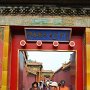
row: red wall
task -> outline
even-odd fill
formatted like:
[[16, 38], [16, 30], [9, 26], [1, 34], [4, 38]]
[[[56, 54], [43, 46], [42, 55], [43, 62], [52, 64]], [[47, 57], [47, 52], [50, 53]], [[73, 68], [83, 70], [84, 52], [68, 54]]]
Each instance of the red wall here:
[[56, 73], [53, 78], [53, 80], [59, 83], [60, 83], [61, 80], [65, 80], [66, 81], [66, 85], [69, 85], [67, 86], [71, 85], [70, 74], [70, 72], [69, 71], [65, 72], [66, 71], [61, 71], [57, 73]]
[[53, 80], [59, 83], [61, 80], [65, 80], [67, 85], [68, 85], [72, 84], [70, 82], [70, 72], [69, 71], [65, 72], [66, 71], [61, 71], [56, 74], [54, 76]]
[[[75, 46], [73, 49], [69, 47], [67, 43], [59, 43], [61, 44], [57, 47], [59, 48], [54, 48], [52, 45], [52, 43], [43, 43], [42, 47], [40, 48], [39, 49], [36, 45], [36, 43], [30, 43], [28, 42], [25, 48], [26, 49], [36, 49], [43, 50], [41, 49], [46, 50], [77, 50], [77, 79], [76, 77], [77, 81], [77, 90], [83, 90], [83, 71], [82, 66], [83, 68], [82, 53], [83, 49], [82, 48], [83, 44], [82, 46], [82, 39], [83, 39], [81, 35], [82, 34], [81, 30], [84, 28], [73, 28], [73, 33], [71, 39], [71, 40], [75, 41], [76, 45]], [[23, 32], [24, 28], [25, 27], [18, 27], [14, 28], [16, 27], [11, 27], [12, 33], [12, 50], [11, 65], [11, 75], [10, 86], [10, 90], [17, 90], [17, 81], [18, 75], [17, 77], [18, 64], [19, 60], [18, 62], [18, 49], [23, 49], [20, 45], [20, 40], [25, 39], [24, 30]]]
[[77, 52], [73, 52], [72, 56], [71, 57], [70, 66], [63, 70], [61, 67], [58, 71], [55, 72], [52, 79], [53, 79], [53, 81], [60, 83], [61, 80], [65, 80], [66, 85], [70, 88], [72, 88], [69, 90], [75, 90], [75, 84], [76, 80], [75, 82], [76, 74], [75, 76], [76, 72], [75, 74], [76, 70], [76, 59], [75, 61], [76, 57], [75, 59], [76, 53]]
[[28, 89], [32, 87], [32, 83], [35, 82], [35, 77], [36, 79], [35, 75], [31, 74], [27, 75], [25, 68], [24, 67], [23, 74], [23, 85], [24, 89], [19, 89], [22, 90], [30, 90]]
[[75, 90], [75, 76], [73, 77], [70, 72], [71, 71], [64, 72], [66, 71], [58, 71], [58, 72], [54, 74], [53, 79], [53, 81], [60, 83], [61, 80], [65, 80], [66, 85], [70, 88], [73, 88], [70, 90]]

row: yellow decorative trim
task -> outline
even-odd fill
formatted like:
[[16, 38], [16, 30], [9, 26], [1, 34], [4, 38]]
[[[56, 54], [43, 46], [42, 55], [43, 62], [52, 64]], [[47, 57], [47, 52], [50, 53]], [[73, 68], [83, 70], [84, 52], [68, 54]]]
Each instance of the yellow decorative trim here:
[[87, 85], [86, 86], [87, 90], [90, 90], [90, 44], [88, 43], [87, 42], [89, 38], [89, 37], [87, 37], [88, 34], [90, 36], [89, 33], [90, 35], [90, 28], [86, 28], [86, 68], [87, 68], [86, 73], [86, 81]]
[[7, 86], [7, 80], [6, 82], [7, 76], [7, 72], [9, 71], [2, 71], [2, 85]]
[[2, 85], [2, 86], [1, 90], [7, 90], [7, 86]]
[[86, 33], [90, 32], [90, 28], [86, 28]]
[[90, 86], [86, 89], [89, 90], [90, 90]]
[[3, 57], [7, 57], [8, 53], [8, 50], [7, 52], [8, 48], [8, 42], [5, 42], [4, 40], [3, 51]]
[[7, 90], [8, 86], [7, 85], [8, 81], [7, 83], [8, 78], [7, 74], [8, 76], [8, 57], [9, 43], [9, 35], [10, 29], [9, 31], [9, 26], [5, 26], [4, 29], [4, 42], [3, 49], [3, 53], [2, 66], [2, 83], [1, 90]]
[[[87, 55], [87, 73], [90, 73], [90, 45], [86, 45], [87, 49], [87, 53], [86, 51]], [[89, 77], [90, 77], [90, 76], [89, 75]]]
[[7, 71], [8, 64], [8, 60], [7, 62], [8, 58], [7, 57], [3, 57], [4, 64], [3, 62], [2, 69], [3, 71]]

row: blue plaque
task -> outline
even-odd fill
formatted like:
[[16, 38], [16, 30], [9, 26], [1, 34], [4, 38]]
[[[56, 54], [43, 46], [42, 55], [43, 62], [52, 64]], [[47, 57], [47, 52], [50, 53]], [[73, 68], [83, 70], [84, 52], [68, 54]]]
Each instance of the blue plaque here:
[[44, 42], [51, 42], [55, 41], [62, 42], [69, 42], [71, 37], [71, 28], [63, 28], [65, 29], [61, 28], [60, 29], [58, 28], [59, 29], [55, 28], [50, 29], [52, 28], [25, 28], [25, 36], [27, 41], [35, 41], [40, 40]]

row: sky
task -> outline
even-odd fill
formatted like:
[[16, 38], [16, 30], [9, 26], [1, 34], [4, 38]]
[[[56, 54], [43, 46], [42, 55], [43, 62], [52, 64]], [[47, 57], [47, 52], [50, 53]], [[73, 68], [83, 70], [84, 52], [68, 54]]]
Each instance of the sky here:
[[46, 70], [51, 70], [56, 71], [61, 67], [63, 63], [68, 62], [70, 58], [70, 54], [74, 53], [72, 52], [61, 52], [57, 51], [59, 52], [55, 51], [57, 52], [53, 51], [55, 52], [49, 51], [27, 51], [28, 53], [28, 60], [30, 60], [30, 59], [34, 61], [41, 62], [42, 62], [43, 66], [43, 69]]

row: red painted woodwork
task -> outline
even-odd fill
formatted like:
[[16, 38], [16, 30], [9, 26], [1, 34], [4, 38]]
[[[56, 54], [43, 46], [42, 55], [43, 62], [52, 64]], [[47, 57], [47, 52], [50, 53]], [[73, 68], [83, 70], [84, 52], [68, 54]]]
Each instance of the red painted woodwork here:
[[19, 63], [18, 58], [18, 50], [21, 49], [31, 49], [46, 50], [77, 50], [77, 79], [76, 77], [77, 81], [77, 90], [83, 90], [83, 61], [82, 54], [83, 50], [82, 46], [83, 48], [82, 42], [83, 38], [82, 36], [84, 28], [72, 28], [73, 30], [71, 40], [75, 41], [75, 45], [76, 43], [75, 47], [71, 48], [69, 47], [68, 43], [60, 43], [58, 47], [56, 48], [53, 47], [52, 43], [44, 43], [43, 42], [42, 47], [37, 47], [36, 43], [32, 42], [33, 43], [28, 42], [25, 47], [21, 47], [20, 45], [20, 41], [23, 40], [25, 40], [24, 29], [24, 27], [17, 27], [13, 26], [11, 27], [12, 39], [12, 44], [11, 48], [12, 46], [12, 50], [11, 65], [11, 73], [10, 86], [10, 90], [17, 90], [17, 87], [18, 83], [17, 85], [18, 79], [17, 81], [18, 77], [17, 73], [18, 71], [18, 61]]

